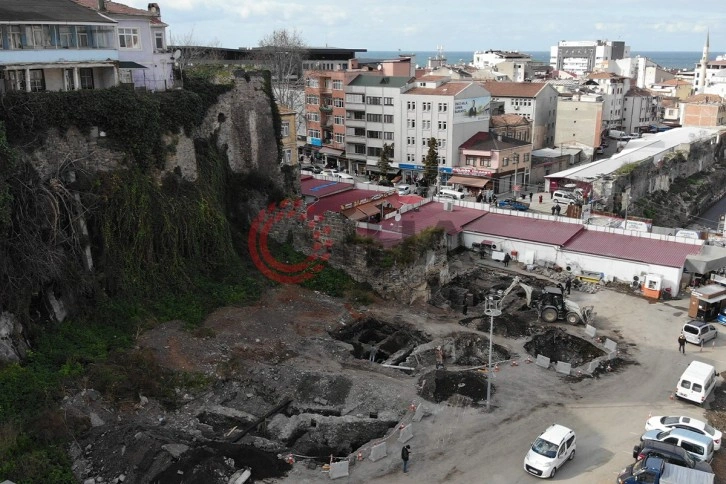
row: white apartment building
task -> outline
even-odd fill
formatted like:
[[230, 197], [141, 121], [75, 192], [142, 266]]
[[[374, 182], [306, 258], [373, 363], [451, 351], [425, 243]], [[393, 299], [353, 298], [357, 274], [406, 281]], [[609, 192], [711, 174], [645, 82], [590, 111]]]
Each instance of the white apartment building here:
[[494, 114], [516, 114], [524, 117], [532, 122], [532, 134], [531, 141], [534, 150], [553, 146], [555, 137], [555, 129], [558, 91], [551, 85], [546, 83], [516, 82], [483, 82], [483, 86], [491, 95], [493, 101], [501, 102], [503, 106], [503, 111]]
[[488, 131], [489, 127], [491, 95], [485, 88], [475, 82], [451, 81], [447, 76], [426, 76], [415, 79], [415, 83], [401, 93], [402, 147], [395, 149], [399, 168], [416, 172], [423, 171], [423, 161], [428, 151], [428, 140], [433, 137], [438, 140], [439, 171], [443, 173], [451, 173], [453, 167], [459, 165], [459, 146], [478, 132]]
[[625, 77], [628, 77], [636, 81], [636, 86], [640, 88], [649, 88], [656, 84], [660, 84], [664, 82], [675, 78], [676, 75], [665, 69], [646, 57], [639, 56], [620, 59], [609, 62], [608, 68], [603, 70]]
[[393, 165], [405, 159], [405, 139], [403, 139], [403, 124], [401, 112], [401, 93], [408, 85], [410, 77], [396, 76], [382, 76], [374, 74], [359, 74], [344, 87], [346, 115], [345, 124], [345, 152], [355, 171], [362, 173], [369, 171], [378, 172], [377, 164], [384, 144], [393, 145], [394, 149], [391, 161]]
[[[718, 55], [715, 60], [706, 62], [705, 77], [705, 84], [703, 90], [703, 94], [717, 94], [723, 96], [724, 90], [723, 84], [724, 82], [724, 76], [726, 76], [726, 55]], [[700, 61], [695, 70], [695, 73], [693, 81], [694, 90], [698, 89], [702, 71], [703, 71], [701, 62]]]
[[511, 81], [518, 82], [523, 82], [532, 78], [533, 74], [530, 64], [533, 58], [528, 54], [515, 51], [488, 50], [484, 52], [480, 51], [474, 52], [472, 65], [478, 69], [489, 69], [506, 75]]
[[590, 90], [594, 94], [602, 96], [603, 107], [602, 112], [602, 128], [604, 132], [609, 129], [622, 129], [625, 123], [624, 106], [624, 100], [625, 94], [630, 90], [631, 78], [620, 76], [607, 72], [595, 72], [588, 75], [583, 87]]
[[630, 57], [630, 47], [621, 41], [609, 41], [597, 40], [595, 41], [560, 41], [557, 46], [550, 47], [550, 65], [557, 70], [562, 70], [582, 76], [597, 69], [607, 68], [607, 63], [612, 60], [624, 59]]

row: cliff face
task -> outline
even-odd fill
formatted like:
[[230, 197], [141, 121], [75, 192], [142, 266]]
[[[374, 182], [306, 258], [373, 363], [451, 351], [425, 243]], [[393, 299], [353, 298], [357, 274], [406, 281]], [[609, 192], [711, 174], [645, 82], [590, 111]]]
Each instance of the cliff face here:
[[[98, 233], [107, 221], [99, 220], [98, 206], [108, 194], [108, 187], [121, 190], [127, 179], [120, 175], [134, 167], [133, 159], [120, 143], [96, 126], [87, 131], [71, 127], [67, 129], [49, 129], [28, 148], [16, 147], [19, 161], [30, 172], [34, 184], [43, 188], [45, 200], [38, 204], [42, 211], [50, 209], [56, 215], [51, 227], [41, 227], [54, 236], [44, 236], [40, 245], [60, 261], [65, 271], [61, 276], [50, 271], [19, 290], [18, 298], [28, 300], [25, 310], [34, 321], [61, 321], [81, 303], [76, 294], [88, 289], [66, 289], [77, 273], [76, 286], [89, 285], [108, 269], [100, 258], [109, 256], [103, 244], [109, 233]], [[162, 137], [163, 164], [152, 164], [145, 171], [148, 182], [159, 189], [171, 179], [191, 187], [206, 182], [205, 187], [196, 191], [205, 203], [215, 197], [219, 198], [213, 217], [225, 217], [242, 230], [251, 216], [267, 204], [271, 193], [289, 193], [296, 188], [280, 167], [274, 109], [263, 76], [246, 74], [235, 78], [232, 89], [222, 94], [204, 115], [202, 122], [191, 130], [165, 133]], [[27, 349], [21, 315], [4, 312], [0, 320], [0, 362], [16, 361], [24, 357]], [[225, 194], [214, 194], [207, 178], [226, 178]], [[215, 159], [221, 159], [227, 168], [213, 167], [208, 154], [212, 144]], [[248, 175], [265, 182], [241, 184]], [[101, 178], [123, 181], [105, 185]], [[0, 312], [9, 309], [0, 302]], [[180, 210], [173, 202], [166, 206]], [[164, 210], [157, 204], [152, 210]]]

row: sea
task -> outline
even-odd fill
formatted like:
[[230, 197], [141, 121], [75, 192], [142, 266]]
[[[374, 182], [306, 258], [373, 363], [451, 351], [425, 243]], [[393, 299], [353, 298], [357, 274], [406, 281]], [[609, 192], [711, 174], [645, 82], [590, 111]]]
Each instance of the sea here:
[[[631, 51], [631, 57], [642, 56], [648, 58], [665, 69], [693, 70], [702, 57], [702, 52], [696, 51], [692, 52], [686, 51]], [[402, 55], [416, 56], [414, 62], [421, 66], [425, 66], [429, 58], [436, 58], [439, 54], [435, 51], [400, 51], [370, 51], [357, 53], [357, 58], [376, 59], [394, 58]], [[453, 51], [449, 52], [443, 51], [442, 54], [450, 64], [468, 63], [473, 61], [474, 51]], [[549, 64], [550, 58], [550, 51], [520, 51], [530, 55], [536, 61]]]

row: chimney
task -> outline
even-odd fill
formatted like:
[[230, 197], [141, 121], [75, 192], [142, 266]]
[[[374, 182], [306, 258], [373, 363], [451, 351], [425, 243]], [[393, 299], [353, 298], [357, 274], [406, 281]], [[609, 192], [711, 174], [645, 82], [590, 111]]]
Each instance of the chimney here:
[[149, 3], [148, 6], [148, 10], [151, 15], [155, 17], [159, 17], [160, 15], [160, 9], [158, 4], [156, 3]]
[[105, 1], [106, 0], [98, 0], [98, 10], [100, 11], [104, 11], [106, 10]]

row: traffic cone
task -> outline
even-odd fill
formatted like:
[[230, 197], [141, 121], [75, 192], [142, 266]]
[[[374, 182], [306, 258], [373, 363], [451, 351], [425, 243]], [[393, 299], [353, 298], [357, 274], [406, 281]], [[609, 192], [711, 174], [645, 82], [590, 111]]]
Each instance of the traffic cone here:
[[500, 370], [499, 365], [495, 365], [494, 370], [496, 372], [498, 372]]
[[516, 360], [511, 362], [511, 366], [516, 367], [514, 366], [518, 366], [518, 362]]
[[362, 461], [363, 460], [363, 456], [362, 452], [359, 452], [357, 455], [357, 459], [358, 461]]

